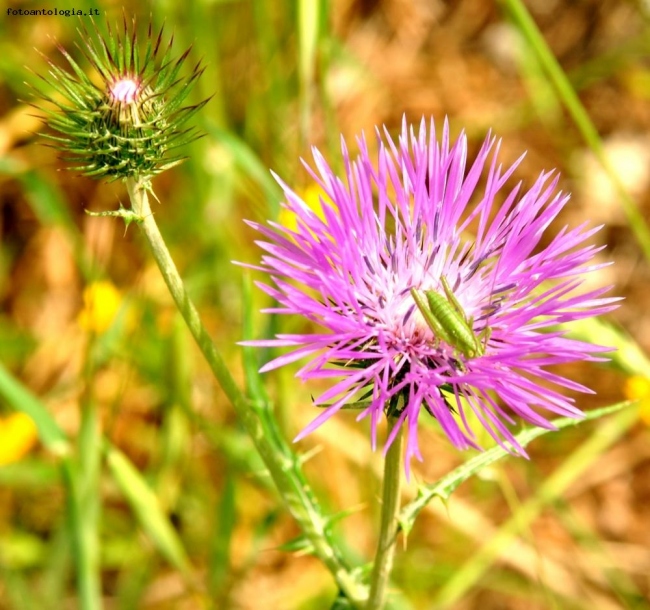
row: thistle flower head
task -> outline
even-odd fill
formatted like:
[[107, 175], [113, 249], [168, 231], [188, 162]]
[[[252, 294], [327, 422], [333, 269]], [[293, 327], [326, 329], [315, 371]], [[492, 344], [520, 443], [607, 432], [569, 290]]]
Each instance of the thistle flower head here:
[[56, 148], [74, 155], [69, 159], [78, 162], [74, 168], [87, 175], [99, 178], [141, 178], [146, 180], [185, 160], [176, 149], [198, 137], [196, 131], [183, 127], [187, 120], [207, 102], [183, 106], [193, 84], [203, 71], [199, 62], [188, 76], [181, 76], [181, 69], [189, 54], [190, 48], [177, 58], [172, 57], [172, 38], [167, 45], [163, 45], [163, 28], [156, 37], [150, 23], [143, 53], [137, 44], [135, 19], [130, 29], [124, 17], [123, 32], [113, 33], [109, 25], [107, 36], [103, 37], [93, 22], [92, 34], [82, 24], [80, 32], [82, 42], [79, 47], [96, 74], [88, 76], [67, 51], [59, 47], [73, 72], [61, 69], [49, 59], [49, 78], [41, 77], [55, 93], [41, 95], [56, 108], [40, 108], [45, 114], [45, 121], [56, 134], [43, 134]]
[[564, 227], [544, 246], [540, 239], [569, 198], [556, 190], [558, 178], [553, 172], [543, 173], [525, 193], [520, 184], [505, 192], [505, 185], [523, 157], [505, 170], [496, 161], [499, 143], [488, 135], [472, 165], [467, 169], [467, 140], [463, 134], [452, 144], [446, 121], [439, 141], [432, 121], [428, 130], [423, 119], [418, 132], [404, 122], [399, 142], [377, 129], [378, 159], [374, 164], [363, 136], [357, 139], [359, 154], [353, 161], [342, 141], [344, 176], [339, 178], [315, 148], [315, 169], [305, 166], [327, 197], [321, 199], [324, 215], [318, 216], [280, 178], [288, 209], [298, 218], [296, 229], [249, 222], [265, 238], [258, 244], [266, 252], [258, 269], [270, 275], [271, 283], [258, 285], [280, 304], [268, 312], [302, 315], [323, 329], [301, 334], [279, 335], [273, 339], [247, 342], [259, 346], [288, 347], [292, 350], [262, 367], [264, 372], [299, 359], [309, 359], [296, 375], [303, 380], [322, 378], [338, 380], [314, 401], [324, 410], [298, 435], [300, 439], [354, 400], [361, 409], [358, 419], [370, 417], [373, 448], [378, 424], [383, 414], [398, 418], [393, 436], [401, 424], [407, 427], [407, 470], [411, 457], [421, 458], [417, 437], [419, 418], [432, 415], [456, 448], [480, 448], [471, 420], [476, 421], [510, 452], [526, 455], [509, 428], [518, 418], [537, 426], [552, 427], [543, 413], [580, 417], [581, 411], [553, 385], [586, 392], [591, 390], [546, 369], [550, 365], [586, 360], [596, 361], [606, 348], [567, 338], [556, 325], [608, 312], [618, 299], [600, 297], [608, 288], [580, 292], [581, 276], [603, 266], [590, 261], [601, 248], [584, 244], [598, 229]]

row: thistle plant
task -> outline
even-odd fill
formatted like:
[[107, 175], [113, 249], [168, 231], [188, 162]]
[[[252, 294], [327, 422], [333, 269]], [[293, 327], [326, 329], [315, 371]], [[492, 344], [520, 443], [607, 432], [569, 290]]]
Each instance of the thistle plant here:
[[43, 95], [54, 107], [42, 107], [48, 124], [55, 133], [43, 133], [57, 149], [73, 155], [67, 159], [77, 162], [73, 168], [86, 175], [98, 178], [116, 179], [121, 178], [148, 179], [182, 162], [184, 158], [177, 149], [200, 136], [194, 128], [185, 128], [186, 122], [209, 101], [182, 106], [195, 83], [204, 70], [198, 62], [188, 76], [182, 76], [181, 71], [191, 48], [175, 59], [172, 53], [173, 38], [165, 46], [162, 27], [156, 37], [150, 23], [143, 53], [136, 42], [136, 25], [134, 21], [130, 32], [125, 17], [122, 32], [115, 31], [107, 24], [108, 33], [103, 37], [95, 26], [90, 34], [83, 24], [79, 31], [82, 42], [78, 47], [95, 71], [89, 76], [63, 47], [58, 48], [72, 69], [72, 73], [62, 69], [49, 59], [49, 78], [41, 77], [55, 93]]
[[459, 449], [480, 448], [469, 414], [498, 442], [514, 453], [525, 455], [509, 427], [517, 418], [537, 426], [551, 426], [544, 414], [582, 417], [573, 400], [552, 389], [551, 384], [583, 392], [591, 390], [546, 368], [551, 365], [603, 359], [595, 355], [608, 349], [565, 337], [557, 325], [605, 313], [614, 308], [617, 298], [602, 298], [608, 287], [580, 292], [583, 276], [604, 266], [591, 259], [603, 248], [585, 243], [600, 228], [563, 228], [545, 245], [540, 244], [545, 231], [570, 198], [556, 189], [559, 175], [545, 171], [525, 193], [520, 184], [503, 194], [505, 186], [523, 157], [504, 170], [496, 161], [499, 145], [494, 136], [487, 136], [472, 166], [466, 169], [467, 139], [463, 134], [452, 145], [446, 121], [438, 138], [434, 124], [421, 123], [418, 132], [405, 121], [397, 144], [388, 133], [377, 130], [378, 161], [373, 163], [364, 137], [357, 139], [360, 154], [352, 161], [343, 142], [344, 179], [339, 178], [315, 148], [315, 169], [307, 169], [327, 197], [321, 199], [324, 215], [318, 216], [279, 178], [286, 197], [285, 206], [298, 218], [297, 229], [248, 223], [266, 238], [258, 244], [267, 252], [260, 267], [274, 282], [259, 285], [281, 305], [269, 311], [303, 316], [321, 328], [315, 331], [250, 342], [254, 345], [288, 347], [292, 350], [265, 365], [264, 372], [305, 357], [310, 360], [296, 374], [302, 381], [337, 376], [341, 379], [313, 401], [323, 410], [297, 437], [301, 439], [344, 407], [355, 401], [361, 419], [370, 418], [373, 448], [376, 444], [378, 424], [385, 414], [397, 420], [386, 444], [388, 448], [401, 425], [407, 428], [406, 469], [412, 457], [421, 459], [418, 443], [418, 422], [421, 417], [433, 417], [449, 440]]
[[307, 357], [297, 376], [302, 381], [339, 378], [313, 402], [322, 410], [296, 438], [301, 439], [345, 407], [359, 408], [359, 419], [370, 418], [371, 444], [376, 448], [380, 421], [388, 420], [379, 542], [369, 582], [362, 571], [349, 569], [331, 531], [332, 519], [325, 518], [301, 471], [301, 460], [283, 438], [265, 395], [247, 396], [239, 389], [189, 297], [148, 205], [152, 178], [184, 160], [178, 148], [199, 136], [186, 122], [208, 101], [183, 106], [202, 69], [198, 62], [186, 77], [182, 73], [190, 49], [176, 58], [150, 25], [142, 53], [125, 19], [123, 31], [103, 37], [82, 27], [80, 48], [92, 70], [90, 75], [62, 48], [72, 73], [50, 62], [45, 120], [54, 133], [44, 134], [84, 175], [125, 182], [132, 208], [99, 213], [138, 223], [181, 315], [262, 458], [283, 501], [300, 526], [305, 546], [329, 568], [340, 590], [339, 607], [383, 609], [398, 531], [401, 475], [414, 458], [422, 459], [417, 438], [420, 418], [431, 417], [457, 449], [481, 448], [473, 420], [510, 453], [526, 455], [512, 428], [518, 421], [552, 429], [548, 414], [579, 418], [584, 414], [558, 388], [591, 392], [548, 367], [579, 361], [599, 361], [607, 348], [568, 338], [559, 325], [605, 313], [615, 308], [617, 299], [602, 296], [609, 288], [580, 290], [581, 278], [607, 264], [593, 261], [600, 248], [587, 243], [599, 227], [563, 228], [546, 242], [542, 238], [569, 199], [557, 189], [559, 175], [544, 171], [529, 189], [505, 187], [522, 158], [505, 169], [496, 161], [500, 143], [489, 134], [469, 169], [465, 135], [451, 143], [447, 122], [439, 135], [432, 121], [413, 128], [405, 120], [397, 143], [384, 131], [377, 130], [378, 159], [373, 161], [364, 137], [357, 138], [359, 153], [353, 160], [342, 141], [344, 176], [339, 178], [316, 148], [313, 152], [316, 169], [306, 168], [322, 192], [322, 215], [315, 212], [281, 179], [286, 208], [296, 219], [295, 227], [249, 222], [264, 238], [258, 243], [265, 252], [260, 265], [246, 265], [269, 275], [270, 281], [258, 285], [277, 302], [270, 312], [302, 316], [321, 328], [243, 343], [291, 349], [262, 367], [264, 372]]
[[154, 38], [151, 25], [148, 31], [144, 53], [138, 50], [135, 21], [130, 31], [125, 19], [122, 34], [113, 34], [109, 25], [107, 37], [101, 36], [96, 27], [91, 35], [82, 25], [79, 32], [84, 42], [79, 47], [96, 74], [90, 77], [61, 46], [60, 50], [73, 71], [68, 73], [49, 61], [49, 78], [41, 77], [46, 86], [56, 92], [38, 91], [39, 96], [55, 108], [38, 106], [44, 114], [44, 120], [54, 133], [43, 134], [56, 148], [70, 154], [77, 170], [88, 176], [110, 180], [123, 179], [132, 207], [89, 214], [121, 217], [127, 225], [133, 221], [139, 225], [172, 297], [219, 384], [234, 408], [266, 466], [287, 508], [298, 523], [311, 549], [331, 571], [343, 595], [358, 608], [367, 595], [361, 579], [349, 570], [333, 540], [331, 529], [301, 471], [301, 461], [282, 437], [277, 422], [268, 415], [269, 405], [246, 396], [238, 386], [201, 320], [199, 313], [189, 296], [150, 209], [151, 180], [158, 174], [175, 166], [184, 159], [177, 148], [197, 138], [197, 131], [183, 126], [208, 100], [192, 105], [182, 106], [193, 84], [203, 71], [198, 63], [188, 76], [182, 76], [181, 69], [189, 54], [190, 48], [175, 60], [172, 56], [171, 40], [163, 52], [163, 30]]
[[279, 177], [285, 196], [284, 206], [297, 218], [295, 230], [276, 223], [248, 223], [264, 237], [258, 243], [265, 253], [258, 268], [272, 280], [258, 285], [279, 304], [267, 311], [304, 317], [316, 327], [300, 333], [253, 341], [249, 345], [291, 349], [262, 367], [265, 372], [301, 359], [308, 359], [295, 375], [302, 381], [340, 378], [313, 401], [322, 410], [296, 438], [301, 439], [344, 408], [359, 408], [358, 419], [370, 419], [372, 448], [376, 447], [378, 426], [385, 417], [389, 419], [381, 529], [368, 608], [382, 607], [398, 525], [399, 467], [402, 437], [405, 433], [405, 468], [408, 476], [411, 458], [422, 459], [417, 441], [420, 418], [433, 417], [446, 437], [459, 449], [481, 449], [472, 419], [512, 454], [527, 455], [510, 427], [519, 420], [545, 429], [554, 427], [544, 414], [583, 417], [573, 400], [551, 386], [586, 392], [590, 389], [546, 368], [578, 361], [598, 361], [607, 348], [568, 338], [558, 325], [609, 312], [618, 299], [602, 297], [608, 288], [579, 291], [583, 276], [604, 266], [592, 260], [602, 248], [585, 243], [600, 228], [562, 228], [545, 246], [541, 241], [545, 231], [570, 198], [557, 190], [559, 175], [545, 171], [525, 193], [520, 183], [505, 193], [505, 186], [524, 156], [504, 170], [497, 162], [499, 142], [488, 134], [473, 164], [467, 169], [467, 140], [464, 133], [452, 144], [447, 121], [438, 136], [432, 119], [428, 129], [423, 118], [418, 130], [405, 121], [397, 144], [386, 131], [377, 130], [378, 160], [373, 162], [364, 136], [357, 139], [359, 154], [353, 160], [342, 140], [344, 176], [339, 178], [317, 149], [313, 149], [315, 168], [305, 167], [326, 196], [321, 198], [322, 214], [317, 214]]

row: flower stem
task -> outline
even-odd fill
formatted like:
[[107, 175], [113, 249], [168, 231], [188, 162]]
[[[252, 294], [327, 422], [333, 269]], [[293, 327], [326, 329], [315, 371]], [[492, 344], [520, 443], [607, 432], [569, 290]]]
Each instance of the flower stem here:
[[172, 297], [219, 384], [230, 401], [269, 471], [279, 492], [287, 507], [300, 526], [303, 533], [313, 547], [313, 551], [332, 573], [338, 585], [355, 607], [359, 608], [365, 598], [364, 588], [349, 571], [332, 540], [327, 527], [328, 523], [302, 473], [298, 456], [292, 451], [280, 433], [273, 418], [264, 415], [262, 408], [249, 400], [236, 383], [204, 326], [196, 308], [186, 291], [181, 278], [161, 235], [150, 209], [146, 183], [129, 178], [126, 183], [134, 215], [137, 219]]
[[[373, 570], [370, 593], [365, 610], [380, 610], [384, 607], [387, 587], [392, 569], [397, 537], [399, 526], [398, 518], [401, 483], [403, 440], [403, 426], [400, 426], [396, 436], [387, 453], [384, 465], [384, 472], [380, 532]], [[397, 418], [389, 418], [389, 435], [397, 422]]]

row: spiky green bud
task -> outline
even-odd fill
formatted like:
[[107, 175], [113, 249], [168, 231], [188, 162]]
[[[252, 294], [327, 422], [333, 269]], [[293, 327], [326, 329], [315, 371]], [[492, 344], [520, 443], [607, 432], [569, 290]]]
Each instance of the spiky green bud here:
[[58, 47], [73, 71], [62, 70], [46, 57], [50, 67], [49, 78], [41, 77], [57, 94], [40, 94], [56, 108], [40, 108], [45, 114], [45, 121], [56, 134], [43, 134], [57, 148], [74, 156], [64, 158], [78, 163], [74, 168], [86, 175], [101, 178], [131, 178], [147, 180], [183, 161], [185, 157], [178, 154], [178, 148], [200, 136], [194, 129], [183, 127], [187, 120], [208, 102], [183, 106], [193, 84], [204, 71], [198, 62], [189, 76], [180, 76], [181, 69], [190, 52], [189, 48], [177, 59], [172, 58], [173, 35], [163, 51], [163, 27], [155, 37], [150, 23], [143, 55], [136, 42], [136, 24], [134, 19], [130, 31], [125, 17], [122, 34], [112, 32], [109, 24], [107, 36], [103, 37], [93, 21], [92, 34], [82, 25], [79, 33], [83, 42], [77, 45], [88, 60], [96, 74], [87, 75], [65, 49]]

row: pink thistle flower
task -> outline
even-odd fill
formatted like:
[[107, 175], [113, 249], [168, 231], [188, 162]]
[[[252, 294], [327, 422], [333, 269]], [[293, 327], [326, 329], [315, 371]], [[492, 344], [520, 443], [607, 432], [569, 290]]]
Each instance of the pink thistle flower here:
[[[321, 199], [324, 215], [321, 219], [280, 178], [288, 209], [299, 219], [295, 231], [272, 222], [267, 226], [249, 222], [266, 240], [257, 242], [266, 253], [257, 269], [269, 274], [273, 284], [257, 284], [280, 304], [266, 312], [301, 315], [325, 329], [321, 332], [279, 335], [275, 339], [250, 341], [248, 345], [292, 348], [264, 366], [265, 372], [305, 357], [310, 360], [295, 375], [303, 381], [320, 378], [340, 379], [314, 401], [325, 409], [295, 438], [300, 440], [353, 400], [364, 404], [358, 418], [370, 417], [372, 446], [376, 447], [377, 425], [383, 414], [399, 418], [385, 449], [391, 444], [399, 426], [407, 426], [406, 469], [413, 457], [422, 460], [417, 437], [418, 419], [425, 413], [434, 417], [451, 442], [459, 449], [480, 448], [467, 416], [470, 410], [494, 439], [513, 454], [527, 455], [509, 430], [517, 418], [540, 427], [553, 428], [543, 413], [580, 418], [583, 412], [549, 384], [589, 393], [589, 389], [546, 369], [550, 365], [605, 359], [594, 355], [608, 349], [568, 338], [555, 325], [602, 314], [615, 308], [616, 298], [600, 298], [609, 288], [580, 292], [581, 276], [605, 266], [589, 262], [603, 248], [584, 244], [600, 227], [562, 228], [546, 247], [540, 247], [541, 236], [570, 198], [556, 189], [559, 178], [554, 172], [544, 172], [526, 193], [519, 184], [503, 196], [504, 187], [524, 155], [505, 171], [496, 161], [500, 143], [489, 134], [470, 169], [466, 169], [467, 141], [464, 133], [451, 145], [446, 121], [439, 141], [432, 120], [428, 131], [423, 119], [418, 133], [404, 121], [398, 144], [377, 128], [379, 147], [377, 164], [372, 163], [364, 137], [356, 138], [360, 153], [352, 161], [343, 140], [344, 179], [338, 178], [320, 153], [313, 148], [315, 168], [305, 167], [330, 200]], [[464, 323], [477, 349], [464, 348], [460, 339], [437, 337], [414, 300], [412, 289], [423, 296], [430, 290], [444, 297], [443, 309], [453, 311], [442, 323], [449, 328]], [[485, 174], [485, 187], [478, 185]]]

